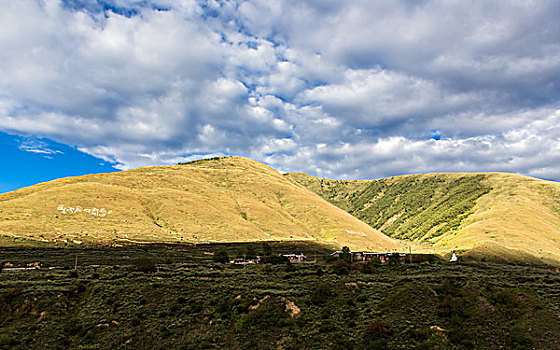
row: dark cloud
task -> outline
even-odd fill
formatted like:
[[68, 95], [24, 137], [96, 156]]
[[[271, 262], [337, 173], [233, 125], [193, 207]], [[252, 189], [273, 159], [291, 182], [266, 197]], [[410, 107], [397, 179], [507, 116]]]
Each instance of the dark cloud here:
[[560, 87], [560, 23], [555, 19], [560, 10], [558, 1], [520, 2], [470, 1], [396, 1], [392, 3], [364, 1], [234, 1], [224, 2], [95, 0], [36, 1], [2, 2], [0, 21], [0, 130], [53, 139], [117, 164], [119, 168], [174, 163], [204, 156], [232, 154], [253, 157], [286, 171], [306, 171], [323, 177], [368, 178], [407, 173], [441, 171], [508, 171], [559, 180], [560, 131], [558, 127]]

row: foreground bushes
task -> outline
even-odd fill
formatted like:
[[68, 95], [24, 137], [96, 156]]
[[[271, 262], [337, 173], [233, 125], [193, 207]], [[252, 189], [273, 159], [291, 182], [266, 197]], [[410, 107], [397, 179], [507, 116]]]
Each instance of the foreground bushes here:
[[[62, 270], [5, 273], [0, 276], [0, 348], [18, 349], [79, 348], [111, 349], [116, 348], [160, 349], [351, 349], [400, 348], [413, 349], [515, 348], [559, 349], [560, 321], [553, 306], [560, 292], [560, 277], [545, 269], [503, 265], [404, 264], [394, 268], [388, 265], [371, 266], [373, 273], [362, 271], [368, 264], [341, 265], [348, 273], [338, 275], [332, 266], [319, 264], [253, 265], [243, 268], [211, 262], [161, 265], [158, 274], [143, 273], [152, 269], [155, 255], [139, 254], [152, 262], [147, 270], [134, 258], [133, 272], [127, 267], [79, 268], [79, 277], [70, 277], [68, 271]], [[538, 294], [533, 290], [541, 286]]]
[[134, 271], [144, 272], [145, 273], [154, 272], [157, 270], [156, 265], [156, 260], [153, 256], [149, 255], [137, 255], [131, 260], [132, 266]]

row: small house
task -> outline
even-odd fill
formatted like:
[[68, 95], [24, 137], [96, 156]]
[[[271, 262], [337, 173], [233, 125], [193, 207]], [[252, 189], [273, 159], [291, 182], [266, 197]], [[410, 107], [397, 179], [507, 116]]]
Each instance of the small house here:
[[230, 264], [240, 265], [257, 264], [261, 261], [260, 260], [259, 258], [254, 259], [236, 258], [231, 260], [230, 259]]
[[373, 259], [377, 259], [382, 263], [388, 262], [387, 261], [391, 255], [391, 253], [385, 252], [380, 252], [376, 253], [370, 252], [372, 253], [366, 252], [368, 253], [364, 253], [364, 258], [363, 260], [367, 262], [373, 260]]
[[[349, 252], [352, 262], [357, 262], [362, 261], [367, 262], [373, 259], [379, 259], [381, 263], [386, 263], [389, 259], [391, 257], [396, 254], [400, 259], [400, 260], [404, 262], [407, 254], [401, 253], [379, 252]], [[339, 259], [345, 253], [342, 251], [336, 251], [330, 254], [330, 255]]]
[[306, 256], [302, 253], [298, 254], [283, 254], [283, 256], [287, 258], [290, 262], [296, 263], [300, 262], [304, 262], [307, 260]]
[[340, 258], [345, 254], [350, 254], [352, 262], [353, 261], [362, 261], [363, 259], [363, 253], [361, 252], [348, 252], [340, 251], [336, 251], [332, 253], [329, 255], [336, 258]]

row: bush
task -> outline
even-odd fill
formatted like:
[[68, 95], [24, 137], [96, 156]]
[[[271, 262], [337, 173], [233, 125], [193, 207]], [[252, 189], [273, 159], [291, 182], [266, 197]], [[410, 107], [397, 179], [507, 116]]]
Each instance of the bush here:
[[256, 257], [256, 253], [254, 247], [251, 245], [247, 247], [245, 258], [248, 259], [255, 259]]
[[401, 265], [402, 262], [400, 257], [399, 253], [394, 253], [389, 256], [388, 263], [391, 266], [396, 266]]
[[315, 305], [322, 305], [327, 303], [332, 294], [331, 289], [329, 285], [325, 283], [321, 283], [316, 286], [316, 287], [311, 294], [310, 298], [310, 302]]
[[365, 349], [386, 349], [388, 341], [389, 335], [390, 334], [387, 325], [378, 319], [373, 320], [375, 321], [369, 323], [365, 330], [363, 340], [363, 344]]
[[291, 322], [289, 315], [286, 310], [286, 305], [279, 297], [265, 297], [259, 301], [259, 304], [254, 306], [254, 308], [248, 313], [239, 318], [236, 324], [236, 330], [239, 332], [246, 332], [250, 330], [254, 332], [255, 330], [266, 331], [270, 331], [271, 329], [280, 328], [289, 325]]
[[345, 260], [338, 260], [332, 264], [333, 268], [335, 274], [340, 275], [347, 275], [349, 272], [350, 267], [349, 263]]
[[213, 261], [217, 263], [228, 263], [229, 261], [229, 257], [227, 251], [224, 249], [222, 249], [215, 252], [213, 257]]
[[155, 259], [151, 256], [147, 255], [140, 255], [133, 258], [132, 263], [134, 271], [144, 272], [146, 273], [151, 272], [155, 272], [156, 270], [156, 263]]
[[263, 251], [262, 255], [265, 256], [271, 256], [272, 254], [272, 250], [271, 246], [267, 243], [263, 243], [262, 246]]
[[532, 347], [534, 340], [527, 330], [528, 326], [517, 323], [511, 329], [509, 333], [508, 342], [511, 349], [528, 349]]
[[376, 268], [380, 266], [381, 264], [380, 260], [376, 258], [373, 258], [373, 259], [367, 262], [359, 264], [358, 269], [359, 267], [359, 271], [366, 274], [370, 274], [375, 272]]

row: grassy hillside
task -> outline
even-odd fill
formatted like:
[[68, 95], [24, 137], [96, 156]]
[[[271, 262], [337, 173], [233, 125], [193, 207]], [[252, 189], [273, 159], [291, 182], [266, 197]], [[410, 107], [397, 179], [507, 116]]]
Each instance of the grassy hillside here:
[[434, 248], [445, 250], [469, 250], [472, 256], [498, 255], [522, 257], [522, 260], [560, 261], [560, 184], [517, 175], [496, 173], [476, 174], [437, 174], [409, 175], [369, 181], [342, 181], [321, 179], [298, 173], [286, 175], [295, 182], [299, 183], [373, 227], [392, 237], [432, 243]]
[[[218, 247], [202, 247], [203, 251], [184, 254], [180, 246], [175, 247], [149, 246], [72, 251], [72, 255], [79, 253], [81, 266], [74, 270], [57, 269], [53, 270], [7, 271], [0, 273], [0, 349], [321, 349], [558, 349], [560, 345], [560, 275], [549, 268], [508, 265], [485, 262], [452, 264], [444, 262], [373, 266], [366, 271], [364, 265], [340, 275], [337, 263], [262, 265], [242, 267], [212, 263], [211, 257], [203, 253]], [[23, 264], [36, 261], [38, 255], [45, 266], [74, 266], [73, 255], [64, 265], [58, 257], [68, 256], [67, 249], [43, 251], [10, 251], [9, 257]], [[158, 272], [142, 271], [135, 254], [145, 257], [152, 256], [157, 260]]]
[[10, 239], [81, 243], [130, 241], [141, 242], [223, 242], [271, 240], [308, 240], [337, 245], [348, 245], [355, 248], [378, 250], [387, 250], [399, 246], [394, 241], [320, 198], [303, 187], [290, 181], [266, 165], [243, 158], [221, 158], [165, 167], [148, 167], [117, 173], [93, 175], [60, 179], [0, 195], [0, 234]]

